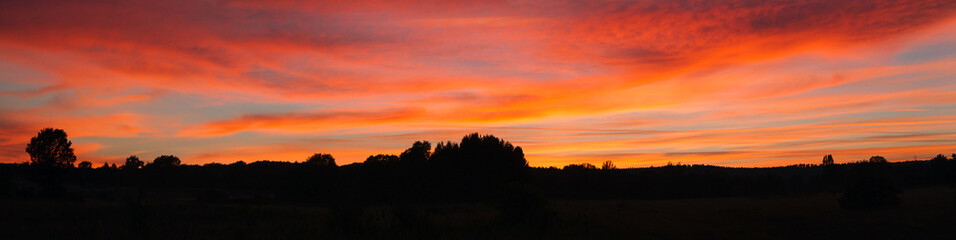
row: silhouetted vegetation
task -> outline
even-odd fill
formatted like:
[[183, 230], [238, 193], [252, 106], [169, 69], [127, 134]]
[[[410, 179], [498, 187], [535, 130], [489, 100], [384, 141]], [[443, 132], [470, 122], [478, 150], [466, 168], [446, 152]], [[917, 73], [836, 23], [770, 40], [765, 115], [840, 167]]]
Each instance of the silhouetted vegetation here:
[[334, 158], [329, 154], [327, 154], [317, 153], [313, 155], [306, 159], [305, 164], [313, 166], [326, 167], [337, 167], [337, 165]]
[[[899, 189], [956, 183], [956, 163], [941, 154], [928, 161], [890, 163], [880, 155], [855, 163], [836, 164], [831, 155], [825, 155], [821, 165], [807, 164], [769, 168], [731, 168], [702, 165], [669, 164], [665, 166], [634, 169], [618, 169], [613, 162], [607, 161], [599, 168], [589, 163], [572, 164], [559, 168], [528, 168], [522, 149], [491, 135], [474, 134], [464, 136], [460, 142], [441, 142], [433, 149], [428, 141], [417, 141], [399, 155], [380, 154], [369, 156], [364, 162], [338, 167], [333, 156], [321, 153], [312, 155], [302, 163], [259, 161], [248, 164], [241, 162], [230, 164], [182, 165], [178, 157], [171, 155], [160, 156], [144, 166], [149, 172], [115, 172], [116, 167], [106, 164], [93, 172], [65, 172], [59, 177], [94, 185], [120, 186], [193, 187], [200, 184], [216, 191], [216, 195], [230, 195], [229, 191], [244, 189], [256, 196], [285, 201], [315, 201], [328, 203], [338, 201], [397, 202], [497, 201], [515, 186], [527, 186], [520, 189], [534, 189], [543, 199], [671, 199], [709, 197], [749, 196], [829, 192], [841, 194], [841, 205], [848, 209], [882, 208], [897, 205]], [[56, 139], [31, 141], [32, 149], [48, 145], [40, 142], [54, 142], [56, 146], [44, 149], [66, 149], [69, 144], [63, 131], [44, 129], [35, 139]], [[68, 168], [71, 157], [56, 158], [62, 154], [40, 153], [31, 158], [32, 165], [45, 164]], [[135, 156], [129, 156], [121, 169], [136, 169], [144, 164]], [[80, 168], [90, 168], [92, 163], [82, 162]], [[7, 168], [17, 169], [19, 165], [8, 165]]]
[[880, 164], [889, 162], [883, 157], [881, 156], [873, 156], [866, 162], [874, 164]]
[[30, 155], [31, 164], [44, 167], [73, 167], [73, 162], [77, 159], [71, 147], [72, 142], [68, 140], [66, 132], [61, 129], [46, 128], [41, 130], [36, 136], [32, 138], [26, 148], [26, 152]]
[[371, 168], [382, 167], [392, 167], [399, 163], [399, 156], [393, 155], [381, 154], [377, 154], [379, 155], [370, 156], [363, 162], [363, 166]]
[[[151, 162], [143, 167], [148, 168], [170, 168], [179, 166], [182, 163], [178, 157], [171, 155], [163, 155], [156, 158]], [[111, 168], [116, 168], [114, 164]]]
[[573, 171], [580, 170], [591, 170], [598, 169], [593, 164], [587, 163], [583, 163], [579, 164], [571, 164], [567, 165], [562, 168], [564, 170], [569, 170]]
[[128, 170], [134, 169], [138, 169], [144, 166], [144, 162], [140, 160], [137, 156], [133, 155], [129, 157], [128, 157], [122, 167], [122, 169], [130, 169]]
[[822, 162], [822, 165], [825, 166], [829, 166], [834, 164], [834, 161], [832, 155], [829, 155], [829, 154], [825, 156]]
[[608, 170], [617, 169], [616, 165], [611, 161], [605, 161], [602, 165], [601, 169], [604, 170]]
[[412, 146], [400, 154], [399, 157], [400, 164], [407, 166], [423, 166], [428, 160], [431, 155], [431, 144], [426, 141], [416, 141]]
[[[927, 161], [891, 162], [880, 156], [853, 163], [835, 163], [832, 155], [825, 155], [820, 165], [807, 164], [767, 168], [732, 168], [703, 165], [668, 164], [661, 167], [619, 169], [612, 161], [604, 161], [599, 168], [589, 163], [571, 164], [560, 168], [533, 168], [528, 166], [522, 148], [490, 135], [468, 134], [459, 142], [440, 142], [433, 148], [428, 141], [417, 141], [399, 155], [381, 154], [369, 156], [364, 162], [338, 166], [331, 154], [314, 154], [301, 163], [267, 161], [239, 162], [228, 164], [183, 165], [177, 156], [163, 155], [144, 165], [137, 156], [129, 156], [120, 170], [114, 164], [92, 169], [92, 163], [84, 161], [74, 170], [65, 132], [45, 129], [33, 139], [59, 139], [31, 141], [32, 149], [55, 149], [58, 153], [39, 151], [31, 157], [31, 164], [0, 164], [0, 199], [45, 199], [92, 202], [118, 202], [126, 206], [130, 219], [141, 225], [157, 214], [156, 203], [238, 205], [322, 206], [328, 209], [328, 221], [324, 225], [340, 236], [359, 235], [374, 238], [389, 237], [378, 233], [398, 233], [414, 238], [449, 236], [437, 229], [437, 215], [459, 211], [452, 209], [459, 204], [477, 204], [474, 211], [466, 214], [468, 219], [484, 219], [479, 226], [498, 229], [529, 237], [556, 231], [555, 225], [568, 224], [567, 212], [556, 206], [556, 202], [588, 200], [615, 201], [751, 197], [796, 196], [832, 196], [830, 206], [851, 210], [892, 209], [905, 205], [905, 190], [956, 185], [956, 159], [948, 159], [941, 154]], [[145, 235], [162, 227], [129, 229], [130, 236]], [[45, 166], [42, 172], [32, 166]]]

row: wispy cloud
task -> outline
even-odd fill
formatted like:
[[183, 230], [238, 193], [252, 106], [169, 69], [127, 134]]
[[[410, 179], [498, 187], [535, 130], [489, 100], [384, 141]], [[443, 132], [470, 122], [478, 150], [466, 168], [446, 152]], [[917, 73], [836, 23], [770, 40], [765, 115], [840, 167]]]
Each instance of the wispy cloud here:
[[[364, 155], [399, 151], [414, 140], [455, 140], [471, 130], [495, 134], [524, 147], [533, 166], [614, 159], [621, 166], [639, 166], [675, 162], [763, 166], [816, 160], [820, 154], [854, 157], [860, 154], [886, 154], [895, 159], [947, 149], [956, 111], [956, 49], [942, 47], [956, 45], [956, 2], [921, 0], [833, 1], [519, 1], [96, 1], [10, 1], [0, 2], [0, 162], [27, 161], [23, 146], [40, 127], [63, 127], [77, 142], [82, 158], [104, 161], [135, 153], [179, 153], [187, 163], [244, 159], [295, 159], [316, 149], [337, 154], [343, 162], [361, 161]], [[349, 141], [305, 141], [332, 137]]]

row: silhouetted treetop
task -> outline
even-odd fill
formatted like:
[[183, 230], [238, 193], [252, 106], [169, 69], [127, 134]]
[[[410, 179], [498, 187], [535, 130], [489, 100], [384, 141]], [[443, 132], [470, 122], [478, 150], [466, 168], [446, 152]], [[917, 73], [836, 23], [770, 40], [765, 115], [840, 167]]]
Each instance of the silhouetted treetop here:
[[822, 163], [822, 165], [827, 166], [833, 165], [834, 163], [834, 161], [832, 155], [831, 155], [827, 154], [829, 155], [824, 156]]
[[85, 169], [91, 169], [92, 167], [92, 163], [88, 161], [84, 161], [78, 164], [78, 168]]
[[460, 144], [449, 141], [447, 142], [440, 142], [436, 145], [435, 150], [431, 155], [429, 159], [430, 163], [437, 165], [441, 165], [453, 159], [459, 158], [461, 153], [459, 145]]
[[930, 160], [932, 161], [935, 162], [946, 162], [948, 160], [944, 155], [940, 154], [939, 154]]
[[602, 165], [601, 169], [606, 170], [617, 169], [617, 166], [611, 161], [605, 161]]
[[510, 143], [497, 138], [491, 135], [480, 136], [477, 132], [464, 136], [460, 144], [456, 144], [449, 142], [444, 144], [440, 143], [436, 148], [429, 161], [435, 166], [441, 169], [445, 169], [462, 173], [489, 174], [504, 177], [513, 177], [523, 174], [528, 165], [521, 148], [515, 147]]
[[580, 164], [570, 164], [563, 167], [563, 170], [578, 170], [593, 169], [597, 169], [595, 165], [588, 163], [582, 163]]
[[362, 163], [366, 166], [373, 167], [386, 166], [390, 166], [399, 162], [399, 156], [393, 155], [381, 154], [377, 154], [379, 155], [370, 156]]
[[127, 158], [124, 165], [123, 164], [122, 169], [138, 169], [144, 166], [144, 162], [140, 160], [137, 156], [133, 155]]
[[36, 136], [32, 138], [30, 142], [27, 146], [26, 151], [31, 156], [31, 163], [38, 166], [53, 167], [71, 168], [76, 160], [73, 149], [71, 147], [72, 143], [67, 138], [67, 134], [61, 129], [46, 128], [41, 130]]
[[154, 161], [146, 165], [145, 167], [150, 168], [167, 168], [179, 166], [181, 162], [179, 158], [175, 156], [171, 155], [163, 155], [154, 159]]
[[399, 160], [402, 165], [411, 166], [421, 166], [425, 164], [429, 158], [431, 154], [431, 144], [427, 141], [416, 141], [411, 147], [407, 149], [399, 155]]
[[325, 167], [337, 167], [335, 160], [330, 154], [318, 153], [316, 153], [308, 158], [305, 162], [306, 165]]
[[880, 156], [873, 156], [866, 162], [871, 163], [886, 163], [888, 162], [884, 157]]

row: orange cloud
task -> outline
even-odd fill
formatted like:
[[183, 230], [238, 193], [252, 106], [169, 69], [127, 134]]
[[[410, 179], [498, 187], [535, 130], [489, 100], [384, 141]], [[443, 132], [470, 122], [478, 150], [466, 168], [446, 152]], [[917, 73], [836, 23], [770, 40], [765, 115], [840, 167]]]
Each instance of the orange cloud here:
[[[681, 1], [611, 2], [549, 1], [363, 1], [158, 1], [89, 2], [12, 0], [0, 3], [0, 71], [0, 118], [0, 161], [9, 162], [24, 158], [20, 145], [40, 128], [50, 126], [66, 129], [74, 137], [104, 146], [84, 152], [91, 157], [114, 157], [120, 150], [101, 142], [153, 137], [202, 141], [232, 141], [249, 132], [275, 138], [264, 147], [230, 146], [236, 153], [217, 156], [218, 144], [212, 152], [160, 144], [142, 149], [184, 151], [200, 161], [224, 161], [228, 158], [285, 158], [311, 151], [298, 143], [297, 137], [337, 134], [347, 138], [387, 139], [392, 142], [364, 148], [368, 151], [397, 150], [418, 139], [453, 140], [473, 130], [488, 130], [525, 147], [532, 164], [557, 165], [582, 160], [619, 159], [632, 166], [673, 161], [751, 165], [789, 163], [814, 154], [810, 148], [846, 151], [885, 150], [898, 155], [907, 150], [941, 150], [932, 142], [949, 133], [956, 86], [939, 80], [954, 78], [953, 54], [932, 47], [956, 40], [949, 36], [956, 27], [956, 2], [927, 0], [823, 1], [770, 2], [742, 0], [715, 2]], [[877, 141], [869, 138], [884, 130], [913, 135]], [[347, 144], [334, 146], [357, 158], [365, 154]], [[897, 60], [899, 52], [910, 52], [925, 61]]]
[[279, 115], [245, 115], [237, 119], [212, 122], [186, 129], [181, 135], [186, 136], [196, 135], [203, 136], [228, 134], [245, 130], [275, 130], [291, 132], [300, 132], [319, 131], [339, 128], [380, 124], [406, 120], [422, 116], [422, 110], [406, 109], [404, 110], [385, 110], [374, 112], [338, 111], [328, 111], [316, 113], [291, 113]]

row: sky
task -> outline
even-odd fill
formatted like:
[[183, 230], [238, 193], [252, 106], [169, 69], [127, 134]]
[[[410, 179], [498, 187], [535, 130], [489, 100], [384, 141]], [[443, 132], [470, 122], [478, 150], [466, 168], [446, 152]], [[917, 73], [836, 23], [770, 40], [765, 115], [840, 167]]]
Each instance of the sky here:
[[522, 147], [531, 167], [612, 161], [619, 167], [647, 167], [674, 163], [748, 167], [761, 167], [820, 162], [827, 153], [837, 162], [855, 162], [879, 154], [895, 162], [956, 153], [956, 1], [947, 0], [653, 1], [572, 1], [554, 0], [500, 1], [418, 1], [414, 0], [294, 1], [0, 0], [0, 162], [29, 162], [25, 144], [44, 127], [65, 129], [80, 161], [122, 163], [127, 156], [136, 155], [148, 161], [160, 155], [178, 155], [185, 164], [265, 160], [302, 161], [314, 153], [331, 153], [340, 165], [362, 161], [371, 154], [398, 154], [417, 140], [458, 141], [467, 133], [491, 134]]

